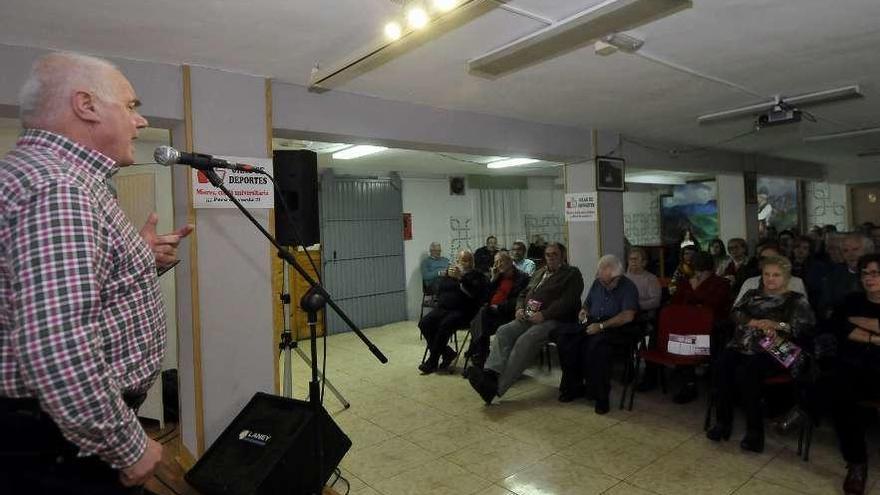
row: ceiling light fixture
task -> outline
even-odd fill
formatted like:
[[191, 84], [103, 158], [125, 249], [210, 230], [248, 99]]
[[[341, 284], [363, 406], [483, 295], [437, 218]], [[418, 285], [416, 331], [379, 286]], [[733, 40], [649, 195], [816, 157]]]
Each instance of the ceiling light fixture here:
[[508, 158], [500, 160], [491, 162], [487, 164], [487, 168], [493, 169], [500, 168], [504, 168], [524, 165], [534, 163], [539, 160], [527, 158]]
[[442, 12], [446, 12], [450, 11], [455, 8], [456, 4], [458, 3], [457, 0], [434, 0], [433, 2], [434, 8]]
[[408, 11], [407, 16], [407, 22], [409, 27], [413, 29], [421, 29], [425, 27], [429, 23], [430, 19], [427, 13], [423, 8], [419, 7], [414, 7]]
[[384, 33], [387, 39], [391, 41], [395, 41], [401, 38], [403, 32], [401, 27], [399, 23], [395, 22], [389, 22], [384, 29]]
[[605, 0], [596, 5], [473, 59], [468, 62], [469, 70], [475, 73], [493, 77], [505, 74], [572, 50], [611, 34], [632, 29], [673, 14], [681, 10], [692, 7], [692, 0]]
[[341, 160], [354, 159], [384, 151], [388, 149], [387, 147], [368, 145], [356, 145], [333, 153], [332, 158]]
[[858, 85], [852, 85], [843, 87], [820, 91], [796, 96], [776, 98], [770, 101], [712, 113], [700, 116], [696, 119], [701, 124], [755, 115], [773, 110], [781, 101], [791, 107], [800, 107], [814, 104], [818, 104], [845, 99], [863, 97]]
[[876, 133], [880, 133], [880, 127], [876, 127], [872, 128], [868, 128], [820, 135], [808, 136], [804, 138], [804, 143], [811, 143], [839, 139], [853, 138]]
[[[309, 77], [309, 89], [313, 91], [322, 91], [330, 89], [335, 81], [345, 80], [358, 74], [357, 70], [368, 71], [381, 64], [382, 60], [397, 56], [403, 48], [396, 50], [394, 45], [403, 46], [414, 35], [418, 34], [420, 39], [429, 36], [443, 34], [444, 28], [452, 29], [460, 22], [466, 21], [469, 15], [475, 17], [491, 9], [491, 3], [487, 0], [434, 0], [435, 14], [432, 18], [422, 6], [408, 10], [404, 18], [394, 23], [400, 27], [400, 35], [396, 36], [397, 30], [388, 24], [384, 27], [384, 35], [376, 39], [340, 60], [328, 65], [321, 64], [319, 69], [313, 70]], [[437, 28], [429, 30], [424, 28], [438, 24]], [[440, 7], [452, 5], [446, 12]]]

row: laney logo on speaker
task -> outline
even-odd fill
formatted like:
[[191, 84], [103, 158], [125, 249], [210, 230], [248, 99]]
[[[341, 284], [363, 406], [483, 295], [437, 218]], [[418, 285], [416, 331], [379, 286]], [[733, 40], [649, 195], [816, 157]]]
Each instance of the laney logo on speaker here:
[[239, 439], [243, 441], [249, 442], [261, 446], [266, 446], [272, 438], [271, 435], [255, 432], [248, 430], [242, 430], [239, 435]]

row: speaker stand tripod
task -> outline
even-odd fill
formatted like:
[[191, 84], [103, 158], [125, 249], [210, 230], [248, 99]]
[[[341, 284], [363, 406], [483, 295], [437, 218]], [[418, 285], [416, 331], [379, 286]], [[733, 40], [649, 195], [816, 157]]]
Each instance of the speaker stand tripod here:
[[[289, 273], [285, 265], [283, 266], [281, 302], [283, 314], [283, 328], [279, 345], [279, 357], [283, 357], [282, 397], [293, 398], [294, 394], [292, 356], [292, 351], [296, 352], [306, 365], [311, 367], [313, 360], [306, 355], [299, 346], [291, 331], [291, 317], [290, 308], [291, 302]], [[350, 408], [350, 404], [336, 388], [322, 373], [318, 371], [318, 377], [344, 407], [346, 409]], [[309, 318], [308, 323], [311, 331], [317, 331], [311, 329], [312, 322]], [[317, 312], [315, 318], [315, 326], [317, 323]], [[310, 319], [311, 314], [306, 310]]]

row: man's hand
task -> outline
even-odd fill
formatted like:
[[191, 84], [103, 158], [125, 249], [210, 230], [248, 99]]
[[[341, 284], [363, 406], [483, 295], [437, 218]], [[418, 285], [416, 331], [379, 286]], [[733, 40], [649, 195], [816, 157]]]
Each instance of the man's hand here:
[[587, 310], [582, 308], [579, 312], [578, 317], [578, 321], [582, 323], [586, 321], [588, 319], [588, 315]]
[[162, 458], [162, 445], [154, 440], [148, 438], [145, 451], [141, 458], [134, 464], [119, 471], [119, 478], [121, 483], [125, 486], [130, 487], [143, 485], [151, 478], [161, 462]]
[[586, 327], [586, 331], [587, 335], [594, 335], [600, 333], [602, 330], [599, 323], [591, 323]]
[[515, 314], [515, 318], [518, 320], [525, 320], [526, 318], [524, 309], [520, 308], [516, 310]]
[[154, 255], [158, 267], [169, 265], [177, 260], [177, 249], [181, 240], [189, 235], [194, 229], [193, 225], [188, 224], [170, 233], [162, 235], [157, 235], [156, 228], [159, 218], [157, 213], [152, 212], [140, 232], [141, 236], [149, 246]]
[[530, 322], [537, 325], [543, 323], [545, 320], [543, 316], [542, 312], [538, 311], [533, 314], [529, 319]]

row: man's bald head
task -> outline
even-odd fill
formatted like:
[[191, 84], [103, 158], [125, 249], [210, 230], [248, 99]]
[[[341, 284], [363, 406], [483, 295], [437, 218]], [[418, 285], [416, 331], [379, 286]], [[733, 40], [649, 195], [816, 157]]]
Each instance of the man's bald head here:
[[57, 52], [43, 56], [36, 60], [19, 94], [20, 117], [24, 128], [51, 128], [57, 126], [58, 122], [70, 113], [71, 97], [77, 91], [88, 92], [108, 101], [114, 96], [114, 77], [121, 73], [114, 65], [107, 61], [99, 58], [67, 52]]

